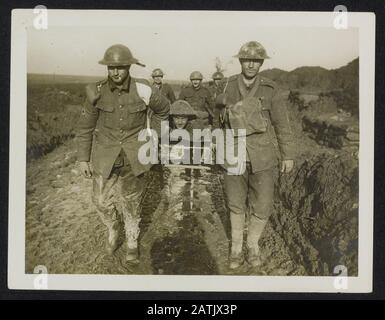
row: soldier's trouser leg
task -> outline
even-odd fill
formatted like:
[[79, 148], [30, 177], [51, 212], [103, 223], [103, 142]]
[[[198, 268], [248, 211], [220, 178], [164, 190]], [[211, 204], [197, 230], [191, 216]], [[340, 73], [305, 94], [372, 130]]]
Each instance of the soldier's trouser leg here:
[[249, 204], [249, 216], [247, 238], [247, 244], [249, 255], [249, 257], [257, 257], [259, 252], [259, 247], [258, 242], [266, 224], [273, 210], [274, 196], [274, 186], [273, 169], [269, 169], [264, 171], [249, 175], [249, 196], [248, 200]]
[[224, 179], [224, 183], [228, 207], [230, 211], [231, 231], [232, 242], [231, 245], [231, 255], [234, 256], [241, 254], [242, 250], [245, 219], [245, 215], [247, 208], [246, 203], [247, 199], [248, 187], [248, 175], [247, 171], [242, 175], [231, 175], [225, 174]]
[[126, 238], [128, 250], [136, 250], [138, 245], [137, 242], [139, 234], [139, 228], [142, 200], [143, 200], [144, 192], [147, 182], [147, 175], [143, 174], [137, 177], [133, 173], [130, 166], [126, 166], [121, 169], [119, 177], [119, 182], [117, 185], [117, 193], [119, 201], [119, 211], [121, 211], [124, 221]]
[[93, 174], [93, 184], [92, 201], [95, 206], [98, 213], [101, 219], [104, 224], [108, 229], [109, 233], [108, 243], [110, 247], [108, 248], [111, 252], [116, 248], [118, 235], [119, 223], [119, 218], [116, 206], [115, 205], [115, 196], [114, 187], [117, 183], [119, 177], [115, 168], [108, 179], [104, 178], [96, 173]]

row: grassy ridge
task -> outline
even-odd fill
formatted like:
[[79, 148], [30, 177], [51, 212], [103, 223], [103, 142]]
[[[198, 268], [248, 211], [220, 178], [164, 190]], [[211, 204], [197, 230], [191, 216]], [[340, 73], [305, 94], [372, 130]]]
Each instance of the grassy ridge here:
[[69, 83], [50, 85], [52, 84], [43, 84], [29, 80], [27, 88], [27, 159], [36, 158], [52, 150], [69, 138], [74, 136], [74, 128], [80, 113], [81, 105], [85, 99], [84, 88], [84, 84]]

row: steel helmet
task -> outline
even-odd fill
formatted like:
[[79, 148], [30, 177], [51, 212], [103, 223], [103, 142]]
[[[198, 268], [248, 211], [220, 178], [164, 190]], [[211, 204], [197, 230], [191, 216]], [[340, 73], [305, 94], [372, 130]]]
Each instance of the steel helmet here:
[[151, 76], [154, 77], [159, 77], [157, 76], [163, 77], [164, 75], [163, 71], [159, 68], [155, 69], [152, 71], [152, 72]]
[[235, 57], [241, 59], [267, 59], [271, 58], [267, 55], [265, 48], [258, 42], [254, 41], [250, 41], [243, 45], [240, 49], [238, 54], [233, 57]]
[[183, 100], [178, 100], [171, 104], [170, 111], [170, 116], [185, 116], [191, 118], [196, 118], [197, 116], [196, 112], [195, 111], [187, 101]]
[[110, 66], [127, 66], [133, 64], [137, 64], [141, 66], [146, 66], [142, 64], [135, 58], [134, 58], [131, 52], [128, 47], [125, 46], [120, 44], [116, 44], [108, 48], [105, 53], [103, 59], [99, 61], [100, 64]]
[[224, 77], [223, 73], [218, 71], [216, 72], [212, 75], [212, 79], [215, 80], [222, 80]]
[[202, 74], [198, 71], [193, 71], [195, 72], [192, 72], [190, 76], [190, 80], [202, 80], [203, 78]]

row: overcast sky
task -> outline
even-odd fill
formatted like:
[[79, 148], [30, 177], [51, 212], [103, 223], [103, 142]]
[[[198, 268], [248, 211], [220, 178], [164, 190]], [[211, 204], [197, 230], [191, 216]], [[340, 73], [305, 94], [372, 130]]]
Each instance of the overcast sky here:
[[215, 58], [219, 57], [226, 67], [225, 76], [239, 72], [239, 64], [237, 59], [233, 58], [243, 43], [252, 40], [258, 41], [264, 45], [271, 59], [267, 60], [262, 69], [277, 68], [289, 71], [301, 66], [320, 66], [328, 69], [339, 68], [359, 56], [358, 29], [338, 30], [331, 28], [308, 28], [292, 27], [262, 28], [253, 26], [253, 22], [223, 23], [202, 24], [192, 19], [184, 19], [185, 23], [181, 22], [157, 23], [152, 20], [141, 24], [128, 23], [128, 27], [75, 27], [52, 27], [44, 31], [28, 30], [28, 73], [38, 73], [99, 76], [106, 74], [106, 68], [98, 64], [106, 49], [111, 45], [120, 43], [128, 46], [136, 58], [146, 65], [146, 67], [133, 66], [131, 72], [134, 76], [148, 78], [153, 68], [161, 67], [166, 74], [166, 79], [187, 79], [193, 70], [200, 70], [207, 80], [215, 70]]

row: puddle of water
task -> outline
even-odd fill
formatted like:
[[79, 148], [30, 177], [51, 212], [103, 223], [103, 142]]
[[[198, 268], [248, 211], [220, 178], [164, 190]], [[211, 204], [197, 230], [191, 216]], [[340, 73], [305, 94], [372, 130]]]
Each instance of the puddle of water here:
[[179, 231], [172, 234], [161, 239], [157, 239], [154, 243], [151, 249], [151, 257], [153, 272], [156, 274], [168, 274], [201, 275], [207, 275], [218, 274], [218, 270], [215, 259], [211, 255], [205, 243], [203, 233], [196, 219], [193, 215], [187, 215], [180, 223], [180, 227]]
[[[168, 168], [168, 187], [170, 200], [171, 204], [168, 211], [161, 216], [169, 221], [162, 221], [159, 223], [164, 223], [170, 226], [168, 234], [155, 238], [150, 251], [152, 268], [154, 274], [218, 274], [218, 270], [215, 259], [212, 256], [205, 242], [204, 232], [195, 214], [199, 211], [199, 201], [202, 197], [201, 190], [202, 175], [197, 169], [174, 168]], [[208, 196], [208, 192], [204, 192], [204, 197]]]

